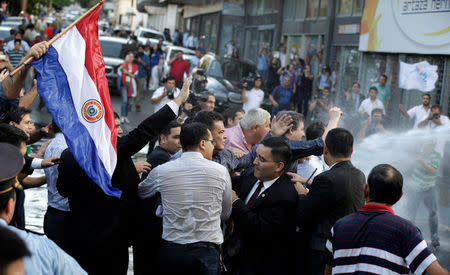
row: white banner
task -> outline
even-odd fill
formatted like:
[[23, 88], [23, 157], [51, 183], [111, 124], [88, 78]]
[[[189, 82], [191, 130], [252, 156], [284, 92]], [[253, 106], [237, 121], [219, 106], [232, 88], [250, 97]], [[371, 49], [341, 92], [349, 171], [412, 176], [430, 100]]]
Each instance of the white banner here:
[[435, 88], [435, 84], [438, 78], [437, 67], [436, 65], [431, 65], [426, 61], [421, 62], [413, 64], [408, 64], [400, 61], [399, 83], [399, 87], [405, 89], [414, 89], [419, 90], [423, 92], [429, 92]]

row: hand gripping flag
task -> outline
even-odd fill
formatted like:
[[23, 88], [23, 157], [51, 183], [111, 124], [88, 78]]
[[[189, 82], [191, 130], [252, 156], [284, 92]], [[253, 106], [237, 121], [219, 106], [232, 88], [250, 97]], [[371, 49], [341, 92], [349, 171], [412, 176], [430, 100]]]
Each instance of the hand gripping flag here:
[[117, 162], [117, 152], [116, 145], [117, 137], [114, 120], [114, 115], [105, 74], [105, 67], [98, 37], [98, 18], [102, 5], [101, 4], [59, 39], [50, 46], [48, 52], [39, 59], [30, 64], [38, 71], [37, 84], [38, 91], [54, 120], [63, 133], [69, 148], [80, 166], [91, 179], [109, 196], [120, 197], [121, 191], [111, 185], [111, 178]]

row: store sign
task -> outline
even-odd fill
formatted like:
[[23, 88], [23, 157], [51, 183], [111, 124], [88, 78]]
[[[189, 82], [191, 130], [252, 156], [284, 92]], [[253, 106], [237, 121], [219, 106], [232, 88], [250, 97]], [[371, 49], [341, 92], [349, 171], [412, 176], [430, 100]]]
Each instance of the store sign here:
[[360, 24], [349, 24], [345, 25], [338, 25], [338, 34], [356, 34], [360, 33]]
[[435, 88], [435, 84], [438, 78], [437, 67], [436, 65], [431, 65], [426, 61], [413, 64], [408, 64], [400, 61], [399, 86], [399, 87], [405, 89], [412, 89], [419, 90], [423, 92], [429, 92]]
[[412, 53], [433, 54], [450, 54], [450, 1], [446, 0], [371, 0], [366, 0], [361, 26], [359, 50], [363, 51], [384, 52]]

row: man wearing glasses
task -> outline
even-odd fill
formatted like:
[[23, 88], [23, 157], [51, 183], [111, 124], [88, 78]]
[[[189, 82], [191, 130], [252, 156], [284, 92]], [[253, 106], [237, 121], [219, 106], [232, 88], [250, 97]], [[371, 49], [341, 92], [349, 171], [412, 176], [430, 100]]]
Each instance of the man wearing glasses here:
[[163, 208], [163, 231], [162, 235], [163, 243], [158, 254], [157, 261], [160, 274], [220, 274], [220, 257], [219, 246], [224, 241], [220, 225], [221, 221], [227, 220], [231, 213], [231, 180], [226, 168], [218, 163], [211, 161], [216, 143], [210, 131], [204, 123], [194, 122], [182, 126], [180, 137], [183, 152], [180, 158], [161, 165], [152, 170], [144, 181], [139, 184], [138, 190], [139, 196], [144, 199], [149, 197], [160, 191]]

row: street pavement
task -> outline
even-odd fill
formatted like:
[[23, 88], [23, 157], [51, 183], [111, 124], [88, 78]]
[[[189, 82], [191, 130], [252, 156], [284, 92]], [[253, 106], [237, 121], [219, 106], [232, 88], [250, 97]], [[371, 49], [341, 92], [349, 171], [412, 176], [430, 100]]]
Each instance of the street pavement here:
[[[441, 245], [435, 254], [441, 264], [448, 269], [450, 269], [450, 208], [440, 208], [439, 210], [440, 218], [439, 233]], [[153, 106], [150, 102], [152, 91], [147, 90], [143, 93], [141, 105], [141, 112], [136, 112], [134, 105], [131, 112], [129, 112], [128, 117], [131, 123], [121, 125], [125, 133], [133, 129], [142, 121], [153, 113]], [[420, 228], [427, 243], [430, 244], [430, 234], [428, 224], [428, 213], [423, 204], [419, 209], [416, 219], [415, 224]], [[31, 114], [32, 119], [38, 127], [39, 126], [45, 125], [51, 122], [51, 117], [48, 113], [45, 107], [41, 110], [38, 109], [38, 103], [39, 99], [36, 99], [31, 108], [33, 110]], [[117, 94], [113, 94], [111, 99], [114, 110], [120, 115], [121, 99]], [[141, 152], [140, 160], [145, 155], [146, 149]], [[358, 166], [357, 162], [354, 166]]]

